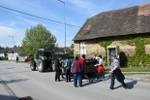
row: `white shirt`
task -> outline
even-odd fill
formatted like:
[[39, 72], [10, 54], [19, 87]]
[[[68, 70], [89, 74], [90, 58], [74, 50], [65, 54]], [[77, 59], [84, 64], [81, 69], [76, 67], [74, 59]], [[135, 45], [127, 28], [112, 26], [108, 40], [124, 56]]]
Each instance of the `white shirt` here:
[[103, 59], [102, 58], [98, 58], [98, 64], [94, 65], [96, 66], [103, 65]]
[[99, 58], [98, 65], [103, 65], [103, 59], [101, 58]]

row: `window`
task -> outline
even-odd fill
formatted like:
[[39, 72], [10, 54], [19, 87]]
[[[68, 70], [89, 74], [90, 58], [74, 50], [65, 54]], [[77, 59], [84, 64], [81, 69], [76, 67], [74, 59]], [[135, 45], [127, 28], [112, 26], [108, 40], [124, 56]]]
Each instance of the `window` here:
[[86, 56], [86, 46], [84, 42], [81, 42], [80, 45], [80, 55], [81, 55], [85, 54]]

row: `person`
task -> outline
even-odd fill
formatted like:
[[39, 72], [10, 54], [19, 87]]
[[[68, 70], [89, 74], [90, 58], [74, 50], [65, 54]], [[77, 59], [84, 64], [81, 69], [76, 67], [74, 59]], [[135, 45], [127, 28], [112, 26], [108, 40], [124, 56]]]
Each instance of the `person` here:
[[63, 58], [59, 58], [60, 66], [60, 74], [63, 81], [64, 78], [65, 68], [64, 65], [65, 67], [65, 62]]
[[66, 80], [67, 82], [71, 82], [71, 68], [72, 62], [70, 58], [68, 57], [66, 60]]
[[71, 70], [73, 74], [74, 84], [75, 87], [77, 87], [77, 84], [79, 80], [79, 86], [82, 87], [82, 83], [81, 74], [81, 67], [80, 63], [79, 58], [77, 55], [73, 61], [72, 67]]
[[121, 83], [124, 88], [128, 88], [127, 87], [124, 81], [125, 78], [120, 69], [119, 65], [119, 61], [116, 56], [112, 56], [111, 59], [112, 61], [110, 67], [111, 68], [110, 75], [111, 80], [110, 89], [114, 89], [115, 78]]
[[18, 63], [19, 59], [18, 55], [16, 58], [16, 62]]
[[80, 60], [81, 73], [80, 71], [81, 77], [81, 81], [80, 79], [82, 85], [82, 81], [84, 74], [84, 70], [86, 66], [86, 59], [84, 54], [80, 57], [79, 62]]
[[60, 81], [60, 80], [61, 68], [60, 70], [61, 65], [59, 60], [60, 59], [56, 58], [55, 63], [55, 81]]
[[102, 56], [100, 54], [97, 59], [98, 59], [98, 64], [94, 65], [97, 66], [97, 79], [100, 80], [104, 80], [105, 78], [104, 69]]

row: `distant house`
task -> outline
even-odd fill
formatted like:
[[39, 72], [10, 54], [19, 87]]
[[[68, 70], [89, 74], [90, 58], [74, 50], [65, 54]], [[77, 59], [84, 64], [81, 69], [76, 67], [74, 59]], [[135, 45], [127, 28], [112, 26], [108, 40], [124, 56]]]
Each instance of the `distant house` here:
[[7, 57], [9, 61], [15, 61], [16, 59], [16, 57], [22, 58], [20, 57], [19, 56], [19, 51], [20, 47], [14, 46], [13, 48], [5, 47], [7, 48], [0, 47], [0, 56], [1, 60], [3, 58], [5, 58], [4, 51], [5, 53], [5, 49], [7, 53]]
[[13, 48], [9, 48], [8, 51], [8, 60], [13, 61], [15, 61], [18, 56], [19, 58], [19, 51], [20, 47], [14, 46]]
[[[104, 58], [106, 55], [106, 47], [109, 46], [113, 45], [114, 46], [118, 46], [121, 52], [125, 53], [126, 56], [130, 58], [129, 60], [130, 64], [133, 60], [137, 60], [138, 64], [143, 63], [150, 63], [150, 13], [150, 3], [144, 3], [146, 4], [141, 4], [141, 5], [123, 9], [105, 12], [103, 12], [99, 14], [88, 19], [76, 35], [73, 40], [74, 40], [74, 50], [75, 54], [86, 54], [88, 58], [95, 54], [99, 55], [100, 53]], [[138, 57], [135, 56], [140, 56]]]

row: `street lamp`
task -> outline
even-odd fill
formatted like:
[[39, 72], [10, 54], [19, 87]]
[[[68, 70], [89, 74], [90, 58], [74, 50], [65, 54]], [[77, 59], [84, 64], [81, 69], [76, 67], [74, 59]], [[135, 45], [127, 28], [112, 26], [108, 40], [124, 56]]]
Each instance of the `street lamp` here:
[[56, 0], [60, 2], [64, 5], [64, 26], [65, 30], [64, 28], [65, 34], [65, 47], [64, 45], [65, 49], [64, 47], [65, 51], [66, 54], [66, 5], [65, 1], [60, 0]]

